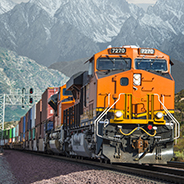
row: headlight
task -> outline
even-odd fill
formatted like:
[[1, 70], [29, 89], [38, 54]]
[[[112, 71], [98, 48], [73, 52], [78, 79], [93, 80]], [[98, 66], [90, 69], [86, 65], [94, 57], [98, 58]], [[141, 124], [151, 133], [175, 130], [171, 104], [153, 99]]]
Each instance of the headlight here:
[[137, 86], [141, 85], [141, 74], [134, 74], [133, 77], [133, 84]]
[[115, 114], [116, 117], [119, 118], [123, 115], [121, 111], [117, 111]]
[[157, 118], [160, 119], [163, 117], [163, 113], [162, 112], [158, 112], [156, 115]]

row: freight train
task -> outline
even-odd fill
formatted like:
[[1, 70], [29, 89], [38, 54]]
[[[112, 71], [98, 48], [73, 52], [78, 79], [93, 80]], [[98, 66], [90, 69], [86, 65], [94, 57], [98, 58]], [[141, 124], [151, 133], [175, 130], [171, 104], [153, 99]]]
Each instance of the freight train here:
[[160, 164], [167, 163], [173, 156], [173, 150], [174, 140], [178, 139], [180, 135], [180, 123], [173, 117], [174, 109], [174, 97], [175, 83], [171, 73], [171, 67], [173, 64], [169, 56], [154, 48], [139, 48], [135, 46], [124, 46], [120, 47], [110, 47], [93, 55], [90, 59], [85, 62], [89, 67], [88, 71], [82, 71], [73, 75], [66, 84], [61, 87], [48, 88], [42, 95], [42, 99], [29, 110], [25, 116], [21, 118], [19, 123], [15, 128], [8, 130], [4, 130], [3, 136], [4, 140], [4, 145], [12, 148], [59, 154], [70, 156], [77, 156], [103, 160], [113, 163], [123, 163]]

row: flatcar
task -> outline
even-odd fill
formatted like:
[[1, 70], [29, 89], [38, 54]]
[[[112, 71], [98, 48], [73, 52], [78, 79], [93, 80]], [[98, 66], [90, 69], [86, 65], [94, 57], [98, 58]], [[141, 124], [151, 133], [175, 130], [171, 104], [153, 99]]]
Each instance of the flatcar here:
[[[52, 118], [54, 126], [48, 130], [47, 125], [47, 121], [40, 119], [38, 127], [43, 127], [44, 136], [42, 136], [43, 145], [41, 150], [39, 144], [40, 136], [36, 136], [35, 140], [37, 142], [35, 151], [43, 151], [75, 156], [79, 156], [108, 161], [112, 163], [137, 163], [160, 164], [167, 163], [173, 156], [173, 152], [174, 140], [178, 139], [180, 135], [180, 123], [173, 117], [174, 109], [175, 82], [171, 74], [171, 67], [173, 64], [168, 55], [154, 48], [139, 48], [135, 46], [123, 46], [121, 47], [110, 47], [93, 55], [86, 63], [89, 67], [88, 71], [80, 72], [72, 76], [63, 87], [60, 87], [59, 92], [45, 101], [50, 104], [54, 111]], [[46, 107], [42, 104], [42, 110]], [[24, 149], [28, 149], [27, 145]]]

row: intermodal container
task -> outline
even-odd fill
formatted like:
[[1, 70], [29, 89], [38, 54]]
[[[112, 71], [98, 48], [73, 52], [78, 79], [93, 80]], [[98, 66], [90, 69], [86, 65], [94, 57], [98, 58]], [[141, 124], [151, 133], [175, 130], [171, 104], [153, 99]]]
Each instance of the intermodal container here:
[[49, 122], [45, 123], [45, 127], [46, 125], [45, 130], [47, 130], [48, 131], [53, 129], [53, 121], [47, 121]]
[[26, 131], [26, 116], [24, 116], [23, 119], [23, 133], [27, 132]]
[[25, 141], [28, 141], [29, 135], [29, 131], [26, 131], [25, 134]]
[[42, 119], [42, 98], [36, 105], [36, 119], [35, 124], [36, 126], [40, 124]]
[[15, 137], [18, 137], [19, 135], [19, 125], [18, 123], [15, 127]]
[[9, 129], [9, 139], [12, 138], [12, 129]]
[[9, 130], [6, 130], [6, 139], [10, 138], [9, 137]]
[[21, 117], [19, 125], [19, 136], [22, 132], [23, 134], [23, 127], [24, 117], [25, 116]]
[[15, 138], [15, 126], [13, 129], [13, 138]]
[[22, 141], [25, 141], [26, 139], [25, 140], [26, 136], [25, 138], [25, 133], [24, 131]]
[[35, 129], [36, 128], [32, 129], [32, 140], [36, 139], [35, 138]]
[[42, 122], [46, 121], [48, 119], [52, 116], [53, 116], [54, 112], [53, 108], [48, 104], [48, 100], [50, 97], [58, 92], [58, 87], [49, 87], [51, 88], [47, 88], [46, 90], [42, 95]]
[[26, 126], [25, 131], [29, 130], [28, 129], [28, 122], [29, 110], [26, 114], [26, 124], [25, 128]]
[[35, 128], [36, 112], [36, 104], [34, 104], [32, 108], [32, 116], [31, 118], [32, 122], [31, 129]]
[[36, 131], [36, 139], [39, 139], [41, 136], [41, 124], [39, 124], [38, 126], [37, 124]]
[[6, 134], [6, 130], [3, 130], [3, 139], [7, 139]]
[[20, 142], [24, 141], [23, 140], [23, 133], [20, 133]]
[[33, 108], [29, 109], [28, 114], [28, 130], [30, 130], [32, 125], [32, 109]]
[[28, 140], [31, 140], [32, 138], [32, 132], [30, 128], [29, 132], [29, 136]]
[[41, 135], [40, 136], [42, 139], [45, 138], [45, 123], [42, 123], [40, 127], [41, 129]]

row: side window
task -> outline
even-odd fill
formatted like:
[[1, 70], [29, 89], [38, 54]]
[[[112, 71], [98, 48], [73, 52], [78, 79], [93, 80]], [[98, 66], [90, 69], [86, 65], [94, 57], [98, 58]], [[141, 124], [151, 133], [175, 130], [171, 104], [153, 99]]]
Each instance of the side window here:
[[66, 88], [63, 88], [63, 96], [68, 96], [72, 95], [72, 92], [70, 91], [66, 91]]
[[125, 77], [122, 77], [120, 80], [121, 87], [122, 86], [127, 86], [129, 83], [129, 79]]

